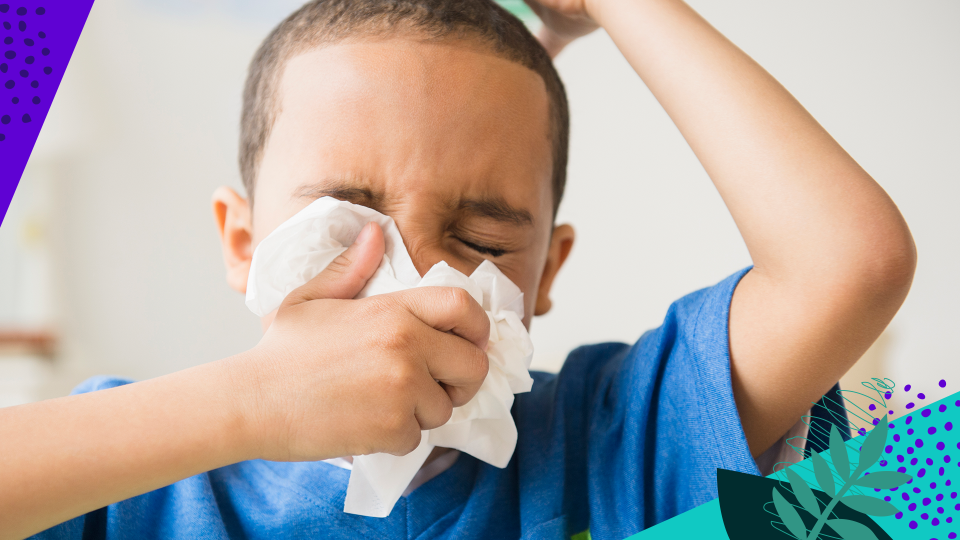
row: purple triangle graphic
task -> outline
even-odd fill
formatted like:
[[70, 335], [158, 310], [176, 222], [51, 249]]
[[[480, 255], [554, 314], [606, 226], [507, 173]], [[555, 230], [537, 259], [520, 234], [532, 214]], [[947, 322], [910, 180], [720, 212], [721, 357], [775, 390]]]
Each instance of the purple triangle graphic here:
[[5, 215], [36, 141], [92, 6], [94, 0], [24, 0], [11, 2], [0, 0], [0, 224]]

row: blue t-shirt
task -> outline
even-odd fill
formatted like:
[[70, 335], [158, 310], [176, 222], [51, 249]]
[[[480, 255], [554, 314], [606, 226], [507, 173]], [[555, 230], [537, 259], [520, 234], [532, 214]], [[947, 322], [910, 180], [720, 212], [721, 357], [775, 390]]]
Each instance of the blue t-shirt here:
[[[400, 499], [388, 517], [380, 519], [343, 513], [349, 471], [324, 462], [293, 463], [249, 461], [214, 470], [81, 516], [37, 535], [42, 539], [159, 538], [270, 539], [291, 537], [413, 539], [569, 538], [588, 529], [594, 539], [619, 540], [717, 497], [716, 468], [759, 474], [740, 423], [731, 388], [728, 336], [728, 313], [733, 292], [745, 269], [716, 285], [688, 295], [671, 306], [661, 327], [646, 333], [633, 345], [610, 343], [580, 347], [571, 353], [559, 374], [535, 373], [532, 392], [517, 395], [513, 411], [519, 434], [516, 450], [508, 466], [502, 470], [462, 454], [453, 466]], [[93, 391], [127, 383], [115, 378], [95, 378], [81, 385], [75, 392]]]

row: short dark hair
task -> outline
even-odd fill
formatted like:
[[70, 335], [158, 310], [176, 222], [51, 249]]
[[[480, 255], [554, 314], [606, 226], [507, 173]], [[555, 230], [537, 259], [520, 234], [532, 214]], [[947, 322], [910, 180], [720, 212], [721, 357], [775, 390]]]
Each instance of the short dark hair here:
[[243, 94], [239, 161], [244, 187], [252, 203], [257, 173], [264, 149], [279, 111], [278, 88], [284, 65], [290, 58], [311, 48], [355, 37], [412, 34], [432, 39], [455, 38], [472, 38], [489, 47], [495, 54], [524, 66], [540, 75], [544, 82], [548, 96], [553, 165], [553, 209], [555, 217], [565, 187], [569, 137], [569, 111], [564, 87], [547, 52], [522, 22], [491, 0], [313, 0], [300, 8], [277, 26], [262, 43], [251, 63]]

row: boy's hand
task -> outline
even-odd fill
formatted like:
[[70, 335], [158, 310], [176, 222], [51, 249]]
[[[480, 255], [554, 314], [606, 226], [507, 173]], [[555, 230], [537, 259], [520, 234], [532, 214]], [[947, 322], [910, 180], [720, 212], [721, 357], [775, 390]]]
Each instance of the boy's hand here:
[[544, 46], [552, 58], [556, 57], [563, 48], [576, 39], [592, 32], [600, 26], [590, 14], [588, 0], [524, 0], [542, 21], [543, 27], [537, 32], [537, 38]]
[[407, 453], [420, 443], [420, 430], [438, 427], [449, 419], [453, 407], [464, 404], [477, 392], [487, 373], [486, 345], [489, 337], [489, 321], [482, 308], [464, 291], [452, 288], [425, 288], [351, 301], [380, 264], [384, 249], [382, 230], [372, 224], [351, 248], [324, 272], [288, 296], [260, 344], [246, 353], [137, 383], [0, 410], [0, 538], [22, 538], [82, 514], [200, 473], [249, 459], [312, 460], [376, 452]]
[[490, 330], [488, 317], [477, 302], [462, 289], [433, 287], [415, 289], [352, 301], [380, 264], [384, 249], [382, 230], [370, 223], [351, 248], [313, 280], [288, 295], [260, 344], [241, 360], [241, 377], [254, 391], [254, 408], [248, 410], [257, 456], [272, 460], [311, 460], [383, 452], [403, 455], [417, 448], [423, 430], [439, 427], [451, 417], [452, 408], [467, 403], [479, 389], [488, 371], [486, 348]]

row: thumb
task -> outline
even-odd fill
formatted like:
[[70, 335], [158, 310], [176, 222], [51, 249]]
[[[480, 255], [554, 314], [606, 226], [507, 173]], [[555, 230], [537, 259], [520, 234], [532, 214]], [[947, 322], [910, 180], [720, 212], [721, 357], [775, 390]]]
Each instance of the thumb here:
[[352, 299], [360, 292], [379, 267], [385, 250], [383, 232], [377, 223], [369, 222], [361, 231], [354, 243], [331, 263], [318, 275], [299, 288], [291, 292], [283, 304], [295, 304], [318, 299]]

